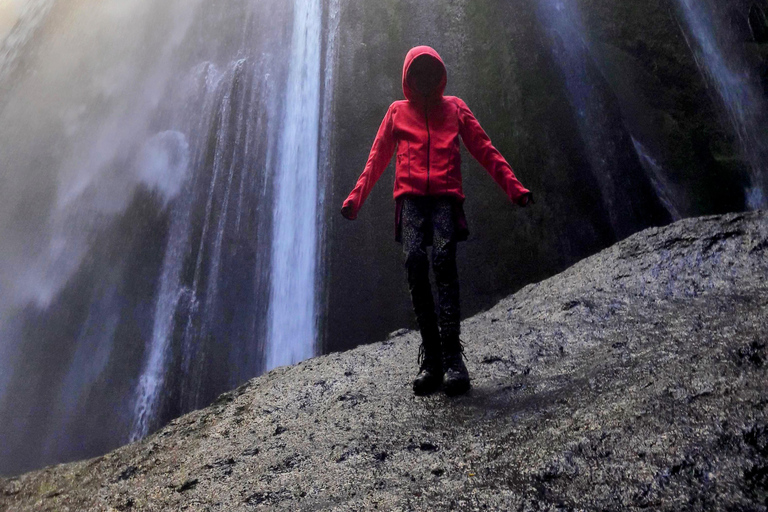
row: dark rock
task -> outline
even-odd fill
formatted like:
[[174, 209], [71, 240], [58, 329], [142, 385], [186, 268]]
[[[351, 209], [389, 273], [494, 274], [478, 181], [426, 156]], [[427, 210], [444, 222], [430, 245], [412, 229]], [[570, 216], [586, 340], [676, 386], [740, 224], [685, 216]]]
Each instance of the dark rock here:
[[766, 356], [766, 343], [755, 340], [750, 343], [747, 347], [740, 348], [738, 352], [739, 358], [759, 368], [763, 366]]
[[244, 500], [245, 503], [250, 505], [273, 504], [292, 499], [292, 495], [287, 491], [282, 491], [278, 492], [257, 492], [250, 495]]
[[[576, 0], [568, 5], [580, 14], [589, 52], [588, 71], [594, 82], [590, 96], [607, 105], [602, 121], [617, 141], [600, 141], [604, 147], [615, 145], [620, 158], [620, 183], [630, 200], [606, 205], [596, 189], [611, 176], [593, 176], [577, 114], [571, 103], [563, 75], [553, 57], [553, 39], [543, 26], [537, 3], [520, 0], [427, 2], [411, 0], [341, 1], [336, 97], [332, 186], [327, 211], [331, 248], [328, 259], [329, 290], [326, 351], [339, 351], [385, 336], [396, 328], [413, 321], [402, 269], [400, 247], [392, 242], [392, 165], [386, 170], [354, 223], [344, 221], [337, 211], [365, 165], [373, 137], [390, 102], [402, 98], [400, 79], [403, 58], [412, 45], [429, 43], [441, 53], [449, 70], [448, 93], [464, 99], [523, 183], [542, 199], [530, 209], [515, 210], [480, 166], [463, 150], [463, 178], [471, 240], [457, 254], [464, 311], [472, 315], [534, 280], [544, 279], [638, 230], [666, 222], [659, 219], [656, 193], [643, 186], [632, 186], [640, 165], [629, 135], [645, 145], [668, 179], [670, 196], [684, 217], [744, 209], [744, 188], [750, 183], [738, 142], [734, 140], [693, 54], [682, 34], [675, 6], [666, 1]], [[617, 233], [609, 225], [614, 217], [620, 219]], [[577, 297], [564, 296], [563, 305]]]
[[178, 486], [176, 490], [181, 493], [185, 492], [193, 488], [198, 484], [198, 480], [197, 478], [193, 478], [193, 479], [186, 480], [186, 481], [179, 486]]
[[137, 470], [138, 469], [134, 466], [127, 466], [127, 467], [123, 469], [120, 473], [117, 478], [118, 482], [120, 480], [126, 480], [130, 478], [136, 474]]
[[121, 511], [125, 511], [130, 510], [132, 509], [135, 503], [134, 499], [132, 498], [128, 498], [120, 504], [116, 506], [117, 510]]
[[422, 451], [433, 452], [438, 450], [437, 446], [431, 443], [427, 442], [423, 442], [419, 445], [419, 449]]

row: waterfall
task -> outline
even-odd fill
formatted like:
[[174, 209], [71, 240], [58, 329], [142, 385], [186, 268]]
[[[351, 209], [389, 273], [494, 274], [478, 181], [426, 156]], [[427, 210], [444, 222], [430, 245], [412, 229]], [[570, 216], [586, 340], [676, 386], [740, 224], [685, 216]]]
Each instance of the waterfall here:
[[694, 53], [698, 65], [714, 87], [722, 101], [742, 152], [751, 169], [751, 183], [745, 192], [746, 206], [750, 209], [768, 208], [768, 129], [768, 103], [755, 71], [748, 63], [743, 50], [744, 41], [733, 40], [739, 35], [730, 34], [718, 5], [708, 0], [676, 0], [687, 30], [683, 29], [689, 45]]
[[[254, 283], [259, 281], [261, 268], [234, 268], [224, 255], [225, 240], [234, 248], [253, 233], [241, 231], [243, 217], [261, 196], [256, 191], [260, 187], [249, 181], [246, 161], [257, 159], [263, 143], [253, 143], [248, 137], [263, 135], [252, 132], [255, 109], [264, 104], [264, 78], [252, 88], [254, 70], [245, 59], [238, 59], [221, 72], [211, 63], [203, 63], [194, 69], [188, 81], [201, 89], [195, 97], [200, 107], [187, 121], [186, 130], [196, 135], [192, 143], [196, 150], [192, 167], [197, 170], [196, 179], [188, 181], [181, 199], [175, 203], [155, 307], [152, 335], [147, 342], [147, 357], [135, 394], [134, 417], [130, 440], [140, 439], [167, 417], [163, 409], [186, 410], [204, 405], [210, 398], [209, 375], [219, 352], [238, 352], [237, 364], [231, 368], [217, 368], [218, 371], [255, 375], [262, 366], [248, 350], [239, 350], [238, 345], [258, 343], [258, 322], [253, 313], [244, 315], [243, 339], [229, 339], [229, 330], [219, 325], [221, 310], [226, 307], [221, 288], [226, 281], [223, 271], [240, 270], [243, 279], [250, 276]], [[175, 404], [164, 402], [160, 395], [171, 390], [176, 395]], [[263, 265], [264, 250], [255, 253]], [[227, 380], [236, 385], [240, 378]]]
[[[319, 239], [319, 247], [318, 268], [324, 269], [328, 267], [329, 252], [331, 249], [326, 237], [329, 224], [326, 220], [329, 210], [332, 216], [336, 207], [327, 200], [333, 193], [333, 160], [335, 156], [333, 149], [334, 135], [334, 112], [335, 102], [334, 83], [338, 57], [338, 40], [340, 17], [340, 0], [327, 0], [326, 25], [323, 32], [326, 34], [324, 64], [324, 75], [319, 152], [319, 164], [320, 176], [318, 200], [318, 214], [316, 222], [316, 227]], [[317, 297], [325, 297], [327, 302], [329, 296], [328, 291], [329, 281], [322, 272], [317, 272], [315, 277]], [[323, 308], [327, 308], [329, 304], [317, 302]]]
[[0, 48], [0, 80], [6, 92], [0, 106], [0, 157], [7, 171], [0, 192], [0, 233], [3, 255], [0, 283], [0, 439], [0, 473], [16, 472], [51, 463], [96, 455], [125, 442], [140, 439], [177, 415], [209, 404], [219, 394], [272, 367], [313, 356], [317, 333], [317, 301], [325, 282], [317, 269], [323, 250], [323, 209], [329, 161], [338, 0], [329, 0], [326, 14], [320, 1], [234, 0], [225, 6], [190, 0], [103, 2], [96, 0], [31, 0]]
[[[164, 384], [169, 348], [173, 331], [175, 314], [181, 301], [190, 308], [195, 307], [195, 298], [181, 283], [181, 274], [184, 262], [184, 255], [189, 250], [190, 236], [190, 220], [193, 198], [189, 185], [172, 213], [171, 227], [160, 276], [160, 284], [154, 312], [154, 323], [151, 337], [148, 341], [146, 362], [137, 386], [134, 410], [134, 423], [131, 429], [129, 441], [136, 441], [147, 434], [156, 411], [157, 397]], [[219, 78], [213, 66], [202, 66], [201, 71], [205, 74], [202, 78], [206, 93], [201, 114], [210, 117], [211, 101], [210, 90], [215, 88]]]
[[[269, 72], [259, 77], [254, 87], [247, 86], [256, 70], [267, 69], [265, 65], [249, 66], [247, 60], [236, 60], [224, 74], [218, 74], [210, 64], [205, 67], [203, 112], [197, 114], [209, 124], [195, 130], [205, 138], [195, 143], [195, 147], [204, 148], [209, 133], [215, 133], [212, 154], [198, 153], [193, 169], [210, 167], [208, 180], [191, 185], [176, 204], [156, 303], [153, 333], [148, 343], [148, 357], [136, 391], [131, 439], [141, 439], [166, 415], [162, 393], [169, 388], [168, 375], [172, 368], [180, 368], [176, 392], [181, 395], [181, 411], [204, 405], [211, 397], [203, 391], [209, 386], [210, 358], [225, 345], [232, 345], [227, 361], [247, 378], [263, 370], [305, 359], [314, 355], [318, 277], [316, 273], [321, 235], [317, 218], [325, 184], [319, 180], [321, 112], [325, 123], [329, 117], [332, 69], [325, 74], [326, 93], [321, 102], [321, 2], [296, 1], [290, 54], [284, 100], [276, 102]], [[259, 247], [256, 267], [252, 268], [255, 295], [269, 297], [264, 321], [254, 316], [237, 331], [244, 339], [225, 339], [221, 326], [223, 280], [232, 240], [251, 236], [243, 231], [245, 205], [259, 204], [257, 231], [265, 231], [268, 218], [272, 248]], [[248, 187], [248, 173], [241, 168], [258, 154], [263, 158], [262, 179]], [[264, 329], [264, 360], [240, 345], [257, 345]], [[194, 210], [199, 205], [188, 197], [205, 197], [198, 228], [193, 225]], [[335, 49], [333, 29], [328, 34], [326, 63]], [[267, 119], [253, 115], [262, 108], [268, 111]], [[280, 128], [274, 138], [266, 133], [276, 126]], [[187, 283], [182, 282], [185, 265], [189, 266]], [[185, 261], [185, 255], [195, 254], [194, 263]], [[231, 337], [233, 329], [222, 329]], [[232, 150], [232, 140], [240, 149]], [[230, 379], [233, 386], [241, 379]]]
[[552, 42], [552, 52], [556, 65], [560, 68], [588, 161], [615, 236], [620, 239], [651, 224], [669, 221], [669, 217], [652, 185], [653, 176], [647, 176], [631, 142], [632, 138], [626, 129], [608, 87], [592, 59], [587, 33], [576, 5], [570, 0], [537, 0], [538, 16]]
[[276, 169], [270, 305], [269, 311], [267, 345], [267, 369], [294, 363], [313, 356], [316, 334], [316, 309], [315, 276], [318, 254], [318, 239], [316, 225], [318, 210], [318, 151], [320, 123], [321, 6], [319, 0], [296, 0], [294, 7], [294, 22], [290, 64]]
[[660, 200], [670, 215], [673, 221], [677, 221], [682, 219], [682, 215], [676, 205], [673, 192], [668, 182], [666, 174], [663, 168], [656, 159], [653, 158], [645, 146], [633, 137], [632, 142], [643, 166], [646, 170], [652, 184]]

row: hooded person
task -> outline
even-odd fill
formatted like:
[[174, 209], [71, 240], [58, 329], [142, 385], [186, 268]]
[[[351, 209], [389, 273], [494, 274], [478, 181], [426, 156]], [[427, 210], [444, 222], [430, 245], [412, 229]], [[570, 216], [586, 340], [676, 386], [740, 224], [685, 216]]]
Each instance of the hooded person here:
[[[407, 53], [403, 68], [402, 83], [405, 99], [391, 104], [380, 126], [365, 167], [354, 188], [343, 204], [341, 212], [346, 219], [355, 220], [363, 204], [396, 152], [397, 156], [393, 195], [396, 203], [395, 237], [403, 246], [408, 284], [422, 339], [419, 355], [419, 372], [413, 384], [415, 394], [421, 395], [434, 392], [443, 384], [447, 395], [464, 394], [470, 387], [469, 375], [462, 359], [463, 349], [459, 336], [460, 332], [459, 286], [456, 265], [456, 244], [467, 239], [468, 231], [462, 205], [465, 198], [462, 186], [460, 140], [516, 205], [525, 206], [532, 201], [532, 195], [515, 176], [511, 167], [495, 147], [465, 103], [457, 97], [444, 95], [447, 82], [446, 68], [439, 54], [429, 46], [417, 46]], [[432, 263], [438, 294], [438, 309], [436, 313], [428, 276], [429, 264], [426, 248], [432, 245]]]

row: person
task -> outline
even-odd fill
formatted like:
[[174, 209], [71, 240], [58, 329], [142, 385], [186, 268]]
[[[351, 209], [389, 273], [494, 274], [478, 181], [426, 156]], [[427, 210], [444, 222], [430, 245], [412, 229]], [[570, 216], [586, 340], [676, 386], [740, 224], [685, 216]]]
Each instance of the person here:
[[[394, 184], [394, 198], [396, 202], [395, 239], [403, 245], [408, 285], [422, 340], [419, 352], [419, 372], [413, 383], [414, 394], [421, 395], [432, 393], [443, 386], [447, 395], [463, 394], [470, 389], [470, 378], [462, 357], [464, 352], [460, 334], [459, 284], [456, 263], [457, 243], [467, 239], [468, 231], [464, 213], [459, 138], [463, 141], [472, 156], [478, 160], [514, 203], [524, 207], [533, 201], [532, 193], [521, 185], [507, 162], [494, 146], [466, 104], [460, 98], [443, 95], [447, 82], [446, 68], [439, 54], [429, 46], [417, 46], [408, 52], [403, 66], [402, 85], [406, 100], [396, 101], [390, 105], [377, 133], [367, 163], [354, 188], [344, 202], [340, 213], [349, 220], [355, 220], [364, 202], [396, 152], [396, 170]], [[427, 248], [430, 244], [433, 270], [438, 294], [438, 310], [437, 314], [428, 275], [429, 267]]]

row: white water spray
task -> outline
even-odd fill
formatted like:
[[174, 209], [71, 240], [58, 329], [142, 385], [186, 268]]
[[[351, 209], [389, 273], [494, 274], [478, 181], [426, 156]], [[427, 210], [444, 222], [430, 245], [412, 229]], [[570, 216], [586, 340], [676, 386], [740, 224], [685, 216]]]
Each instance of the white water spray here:
[[768, 207], [768, 200], [765, 191], [768, 186], [768, 131], [765, 126], [768, 121], [768, 103], [756, 79], [735, 44], [727, 42], [723, 34], [725, 29], [718, 20], [716, 6], [707, 0], [677, 0], [684, 20], [695, 43], [688, 39], [688, 43], [695, 55], [697, 63], [714, 86], [722, 100], [740, 144], [743, 154], [751, 168], [751, 185], [745, 192], [747, 208], [756, 209]]
[[7, 32], [0, 25], [0, 84], [15, 70], [19, 58], [27, 44], [36, 34], [53, 6], [55, 0], [28, 0], [24, 3], [18, 3], [15, 7], [12, 3], [5, 9], [15, 11], [6, 14], [13, 25]]
[[669, 183], [663, 168], [656, 159], [653, 158], [650, 153], [636, 138], [632, 137], [632, 141], [636, 152], [648, 176], [650, 181], [656, 192], [659, 199], [674, 221], [682, 220], [682, 216], [678, 207], [676, 206], [675, 195], [672, 188]]
[[274, 214], [270, 306], [268, 317], [266, 364], [267, 369], [298, 362], [313, 355], [316, 333], [316, 275], [318, 236], [316, 225], [318, 210], [318, 151], [320, 123], [321, 57], [321, 0], [296, 0], [294, 8], [294, 20], [291, 56], [275, 178]]

